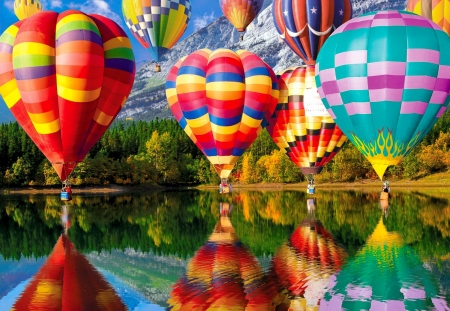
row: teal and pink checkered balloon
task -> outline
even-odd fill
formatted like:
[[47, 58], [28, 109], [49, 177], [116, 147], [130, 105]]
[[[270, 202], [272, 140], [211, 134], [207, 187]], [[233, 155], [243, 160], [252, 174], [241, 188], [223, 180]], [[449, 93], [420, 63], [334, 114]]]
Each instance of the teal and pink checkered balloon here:
[[388, 166], [397, 164], [422, 140], [446, 109], [450, 99], [450, 37], [437, 25], [428, 19], [406, 11], [380, 11], [366, 14], [351, 20], [339, 27], [325, 43], [317, 59], [316, 70], [316, 81], [322, 101], [337, 124], [358, 150], [368, 158], [381, 179]]

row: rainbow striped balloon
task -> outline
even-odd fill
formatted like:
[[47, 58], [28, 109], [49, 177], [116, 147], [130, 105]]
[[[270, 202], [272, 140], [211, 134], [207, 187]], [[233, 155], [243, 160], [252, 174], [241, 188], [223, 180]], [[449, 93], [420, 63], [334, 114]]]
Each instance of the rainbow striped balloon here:
[[166, 81], [166, 95], [171, 109], [177, 120], [185, 131], [202, 151], [213, 165], [221, 178], [227, 178], [238, 159], [257, 137], [261, 131], [263, 123], [274, 111], [278, 98], [278, 80], [270, 67], [256, 55], [250, 52], [242, 50], [235, 52], [224, 49], [213, 50], [201, 49], [180, 60], [171, 70]]
[[51, 163], [62, 180], [66, 179], [77, 163], [81, 162], [92, 147], [104, 133], [124, 105], [134, 81], [135, 69], [134, 57], [130, 42], [124, 31], [114, 21], [98, 15], [87, 15], [79, 11], [70, 10], [59, 14], [55, 12], [45, 11], [34, 15], [9, 27], [0, 38], [0, 93], [18, 122]]
[[274, 114], [270, 120], [267, 129], [273, 140], [301, 170], [303, 174], [316, 174], [320, 173], [324, 165], [330, 161], [342, 147], [347, 138], [335, 123], [325, 108], [318, 94], [314, 78], [314, 66], [296, 67], [288, 68], [279, 75], [280, 93], [278, 104]]
[[159, 60], [160, 56], [173, 46], [180, 38], [186, 29], [189, 23], [191, 15], [191, 7], [190, 0], [122, 0], [122, 10], [125, 21], [131, 32], [144, 48], [148, 48], [155, 62]]
[[407, 6], [407, 10], [409, 11], [425, 17], [431, 20], [437, 24], [448, 34], [450, 34], [450, 0], [409, 0]]
[[258, 311], [274, 310], [278, 302], [277, 284], [265, 276], [264, 272], [258, 261], [251, 252], [239, 239], [236, 234], [229, 217], [221, 216], [206, 244], [199, 249], [188, 264], [186, 273], [172, 288], [168, 302], [169, 306], [168, 310], [174, 311], [189, 310], [235, 310]]
[[19, 20], [22, 20], [42, 11], [43, 8], [41, 2], [38, 0], [15, 0], [14, 3], [14, 10], [15, 14]]
[[254, 19], [258, 14], [262, 7], [265, 0], [219, 0], [221, 8], [225, 16], [236, 29], [240, 32], [244, 32], [247, 27]]

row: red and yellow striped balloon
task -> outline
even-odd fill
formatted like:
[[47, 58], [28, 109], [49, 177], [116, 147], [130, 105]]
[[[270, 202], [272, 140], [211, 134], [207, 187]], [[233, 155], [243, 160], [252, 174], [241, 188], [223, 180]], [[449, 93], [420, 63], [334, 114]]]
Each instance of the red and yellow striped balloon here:
[[180, 61], [171, 69], [166, 82], [166, 94], [171, 109], [181, 126], [212, 163], [221, 178], [227, 178], [238, 159], [257, 137], [261, 131], [263, 122], [273, 113], [278, 99], [278, 80], [270, 67], [256, 55], [250, 52], [242, 50], [235, 52], [224, 49], [212, 51], [204, 49], [195, 52]]
[[431, 20], [440, 26], [446, 33], [450, 35], [450, 0], [408, 0], [407, 9], [409, 11], [425, 17]]
[[63, 234], [59, 238], [52, 252], [48, 257], [43, 265], [28, 284], [14, 304], [10, 311], [35, 310], [58, 311], [81, 310], [104, 311], [124, 311], [128, 309], [114, 289], [92, 265], [83, 254], [79, 253], [67, 236]]
[[324, 165], [330, 161], [341, 148], [347, 138], [337, 126], [325, 108], [317, 92], [314, 77], [314, 66], [288, 68], [279, 76], [280, 92], [278, 104], [273, 116], [269, 121], [268, 131], [274, 141], [280, 149], [285, 151], [289, 157], [301, 170], [303, 174], [319, 174]]
[[276, 284], [270, 279], [266, 277], [260, 264], [247, 247], [242, 244], [237, 236], [229, 218], [221, 216], [206, 244], [198, 250], [188, 264], [186, 273], [173, 287], [168, 302], [170, 306], [168, 310], [174, 311], [195, 310], [231, 310], [264, 311], [274, 310], [279, 299]]
[[124, 31], [113, 20], [97, 15], [87, 15], [79, 11], [70, 10], [59, 14], [49, 11], [41, 12], [11, 26], [0, 36], [0, 93], [18, 122], [52, 164], [61, 179], [65, 180], [76, 165], [81, 161], [110, 125], [126, 101], [134, 81], [135, 69], [134, 57], [130, 42]]

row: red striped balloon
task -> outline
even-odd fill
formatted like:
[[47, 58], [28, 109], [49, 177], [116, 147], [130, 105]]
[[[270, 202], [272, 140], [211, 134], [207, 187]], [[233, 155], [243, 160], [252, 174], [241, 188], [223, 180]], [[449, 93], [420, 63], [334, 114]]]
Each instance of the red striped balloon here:
[[81, 162], [92, 147], [103, 134], [117, 115], [127, 99], [134, 81], [135, 69], [134, 57], [129, 39], [123, 30], [114, 21], [99, 15], [87, 15], [79, 11], [70, 10], [59, 14], [49, 11], [41, 12], [9, 27], [0, 38], [0, 93], [19, 123], [51, 163], [62, 180], [66, 179], [77, 163]]
[[283, 71], [279, 77], [280, 89], [280, 94], [277, 107], [269, 122], [267, 129], [272, 138], [279, 148], [285, 152], [293, 162], [299, 167], [303, 174], [319, 174], [323, 168], [336, 154], [347, 140], [347, 138], [335, 123], [325, 108], [317, 92], [314, 77], [314, 66], [292, 67]]

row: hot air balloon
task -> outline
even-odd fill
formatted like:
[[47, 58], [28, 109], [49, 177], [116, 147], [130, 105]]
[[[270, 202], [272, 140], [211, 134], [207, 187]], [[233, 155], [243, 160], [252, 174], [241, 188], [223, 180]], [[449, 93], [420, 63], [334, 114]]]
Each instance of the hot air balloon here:
[[321, 98], [334, 120], [359, 151], [368, 159], [381, 179], [389, 165], [397, 165], [422, 140], [445, 110], [449, 102], [450, 80], [449, 70], [450, 60], [450, 40], [447, 34], [434, 23], [423, 17], [404, 11], [380, 11], [366, 14], [352, 20], [338, 28], [325, 44], [318, 57], [316, 68], [316, 81]]
[[315, 87], [314, 74], [314, 66], [306, 67], [293, 67], [282, 72], [279, 76], [280, 94], [277, 107], [269, 122], [267, 130], [278, 147], [286, 153], [293, 163], [299, 167], [303, 174], [307, 175], [309, 180], [308, 192], [313, 194], [315, 190], [314, 175], [320, 173], [323, 168], [336, 154], [347, 140], [346, 137], [335, 123], [323, 105]]
[[273, 18], [276, 30], [287, 45], [304, 61], [306, 65], [314, 65], [319, 52], [325, 41], [335, 29], [347, 21], [352, 17], [352, 8], [350, 0], [301, 1], [285, 0], [274, 0], [273, 5]]
[[241, 42], [243, 39], [243, 34], [248, 26], [254, 19], [258, 14], [263, 6], [264, 0], [242, 0], [238, 1], [234, 0], [219, 0], [222, 11], [224, 15], [237, 30], [241, 33], [240, 38]]
[[0, 38], [0, 93], [19, 124], [52, 164], [61, 179], [66, 180], [77, 164], [82, 161], [91, 148], [103, 134], [115, 118], [126, 101], [134, 81], [135, 69], [134, 57], [130, 42], [125, 33], [114, 21], [98, 15], [87, 15], [79, 11], [71, 10], [59, 14], [55, 12], [45, 11], [34, 15], [9, 27]]
[[38, 0], [15, 0], [14, 3], [14, 12], [18, 19], [21, 20], [25, 19], [33, 15], [42, 11], [42, 5], [40, 1]]
[[318, 307], [327, 289], [328, 284], [333, 275], [339, 270], [346, 257], [344, 249], [335, 243], [332, 236], [326, 231], [320, 221], [316, 220], [313, 216], [316, 204], [314, 199], [308, 199], [307, 203], [308, 209], [308, 215], [292, 234], [288, 241], [281, 246], [272, 260], [270, 274], [275, 278], [289, 298], [284, 303], [288, 305], [289, 310], [318, 310]]
[[214, 166], [221, 179], [225, 182], [238, 159], [257, 137], [260, 133], [262, 124], [274, 111], [278, 97], [278, 80], [270, 67], [256, 55], [250, 52], [242, 50], [235, 52], [224, 49], [213, 51], [202, 49], [191, 54], [174, 65], [167, 78], [166, 85], [166, 95], [171, 109], [175, 117], [181, 126]]
[[407, 10], [409, 11], [425, 17], [431, 20], [437, 24], [448, 34], [450, 34], [450, 0], [408, 0], [407, 6]]
[[308, 184], [307, 193], [315, 194], [315, 185], [314, 176], [320, 172], [325, 164], [334, 157], [346, 140], [346, 138], [330, 117], [317, 94], [316, 84], [312, 77], [317, 56], [325, 41], [336, 28], [350, 19], [352, 15], [352, 9], [350, 0], [303, 1], [303, 2], [288, 0], [275, 0], [273, 6], [273, 17], [275, 26], [281, 38], [303, 61], [308, 66], [290, 68], [280, 74], [280, 91], [285, 94], [280, 96], [279, 103], [268, 130], [275, 142], [301, 170], [303, 174], [308, 175]]
[[432, 275], [425, 267], [419, 256], [414, 250], [404, 243], [400, 235], [394, 232], [388, 232], [381, 217], [379, 223], [361, 251], [343, 267], [341, 271], [334, 276], [329, 284], [330, 289], [325, 295], [321, 302], [319, 311], [356, 310], [369, 310], [373, 311], [384, 310], [449, 310], [449, 306], [441, 291], [438, 283]]
[[161, 55], [171, 48], [181, 38], [189, 23], [191, 15], [191, 5], [190, 0], [122, 0], [122, 10], [125, 21], [130, 31], [144, 48], [149, 49], [152, 57], [156, 62], [155, 71], [161, 71], [158, 62]]
[[168, 310], [226, 310], [265, 311], [274, 310], [277, 304], [278, 294], [274, 283], [264, 275], [263, 271], [256, 258], [251, 254], [250, 250], [239, 241], [229, 218], [230, 204], [221, 202], [221, 216], [206, 244], [198, 250], [188, 264], [186, 274], [174, 285], [168, 302], [170, 306]]
[[89, 262], [83, 255], [77, 252], [67, 235], [63, 234], [59, 238], [53, 250], [42, 267], [29, 283], [18, 299], [14, 304], [11, 311], [32, 310], [62, 311], [67, 310], [91, 310], [106, 311], [127, 310], [125, 305], [111, 286]]

